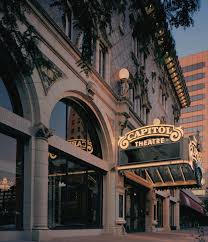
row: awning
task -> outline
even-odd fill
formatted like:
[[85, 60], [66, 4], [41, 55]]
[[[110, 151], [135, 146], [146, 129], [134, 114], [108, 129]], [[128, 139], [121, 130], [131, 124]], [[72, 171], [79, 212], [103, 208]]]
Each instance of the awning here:
[[180, 203], [183, 207], [184, 206], [188, 207], [204, 215], [206, 215], [203, 207], [201, 206], [203, 205], [201, 205], [195, 201], [190, 197], [182, 191], [180, 191]]
[[152, 188], [158, 189], [183, 188], [197, 188], [201, 187], [202, 174], [201, 165], [201, 156], [196, 137], [183, 138], [183, 132], [181, 127], [175, 127], [171, 125], [161, 124], [159, 120], [155, 120], [152, 125], [146, 126], [129, 131], [119, 139], [119, 146], [121, 149], [119, 153], [119, 164], [116, 169], [125, 176], [127, 172], [131, 172], [136, 176], [140, 177], [147, 181], [151, 184]]
[[126, 174], [130, 172], [136, 176], [140, 177], [148, 182], [148, 184], [151, 184], [152, 188], [163, 190], [165, 189], [176, 188], [194, 188], [199, 187], [199, 186], [196, 179], [194, 170], [192, 168], [188, 162], [180, 161], [171, 161], [167, 162], [157, 163], [157, 166], [155, 166], [155, 163], [137, 164], [133, 164], [125, 165], [117, 167], [119, 173], [125, 175], [123, 176], [127, 176]]

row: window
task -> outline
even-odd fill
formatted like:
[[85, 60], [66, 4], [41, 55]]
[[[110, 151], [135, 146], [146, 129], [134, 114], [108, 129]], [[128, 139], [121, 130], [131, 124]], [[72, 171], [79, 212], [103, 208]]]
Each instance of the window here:
[[23, 209], [23, 151], [23, 147], [22, 142], [19, 138], [15, 138], [8, 135], [0, 132], [0, 230], [5, 230], [14, 229], [18, 230], [22, 229]]
[[193, 101], [201, 100], [204, 99], [205, 95], [206, 94], [200, 94], [196, 95], [190, 96], [190, 100]]
[[175, 203], [174, 202], [170, 202], [170, 226], [172, 230], [174, 225], [175, 227], [175, 221], [174, 217], [176, 216], [174, 216], [175, 210]]
[[204, 67], [205, 67], [205, 62], [199, 62], [201, 63], [197, 63], [192, 65], [182, 67], [183, 73], [192, 71], [200, 69]]
[[188, 91], [191, 91], [189, 92], [199, 90], [201, 89], [204, 89], [205, 88], [205, 84], [203, 83], [198, 84], [189, 86], [188, 87]]
[[[56, 135], [66, 140], [70, 143], [92, 154], [102, 158], [101, 146], [98, 135], [97, 130], [102, 130], [95, 116], [84, 103], [73, 100], [65, 99], [60, 100], [55, 106], [53, 111], [51, 115], [50, 123], [50, 127], [54, 130]], [[76, 140], [81, 138], [81, 141]]]
[[199, 105], [197, 105], [186, 108], [183, 108], [181, 111], [181, 113], [186, 113], [198, 111], [203, 110], [205, 109], [205, 105], [201, 104]]
[[72, 10], [69, 5], [67, 13], [65, 13], [65, 22], [64, 20], [65, 33], [71, 40], [72, 38], [72, 27], [73, 29], [72, 20], [72, 15], [73, 17], [72, 12]]
[[105, 71], [106, 66], [106, 62], [107, 48], [101, 43], [100, 42], [99, 49], [99, 71], [98, 69], [100, 76], [101, 74], [101, 77], [105, 78], [105, 74], [106, 70]]
[[52, 159], [49, 156], [48, 191], [48, 225], [50, 229], [77, 228], [100, 228], [102, 225], [102, 209], [103, 173], [98, 169], [83, 163], [76, 158], [50, 147], [49, 152], [56, 154], [56, 158]]
[[139, 42], [137, 38], [135, 36], [133, 39], [133, 51], [136, 57], [139, 58], [140, 57], [139, 46]]
[[0, 106], [5, 108], [9, 110], [9, 111], [13, 111], [13, 109], [11, 101], [9, 95], [2, 79], [0, 79]]
[[123, 194], [119, 194], [119, 218], [123, 218], [124, 216], [124, 195]]
[[197, 131], [203, 131], [203, 126], [194, 126], [196, 127], [184, 128], [184, 132], [187, 133], [197, 133]]
[[203, 119], [203, 115], [195, 115], [197, 116], [193, 116], [185, 118], [181, 118], [180, 120], [180, 124], [190, 123], [191, 122], [202, 121]]
[[22, 116], [23, 115], [22, 106], [20, 102], [20, 98], [17, 91], [16, 87], [14, 86], [14, 82], [10, 80], [3, 80], [0, 76], [0, 106], [10, 111]]
[[161, 196], [157, 196], [157, 226], [155, 227], [163, 227], [163, 198]]
[[51, 1], [41, 0], [37, 0], [38, 2], [46, 12], [48, 16], [52, 21], [56, 23], [61, 30], [71, 39], [72, 37], [72, 26], [73, 28], [72, 21], [73, 15], [71, 7], [68, 1], [67, 2], [68, 6], [67, 13], [65, 13], [64, 9], [59, 6], [55, 6], [51, 7], [52, 2]]
[[188, 82], [188, 81], [192, 81], [204, 78], [205, 77], [205, 73], [198, 73], [193, 75], [187, 76], [185, 77], [185, 81]]

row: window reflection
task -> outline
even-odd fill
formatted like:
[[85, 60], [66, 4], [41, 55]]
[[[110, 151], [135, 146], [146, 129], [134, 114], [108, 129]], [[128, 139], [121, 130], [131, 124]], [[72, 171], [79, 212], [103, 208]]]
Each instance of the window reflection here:
[[6, 109], [10, 110], [8, 111], [13, 111], [13, 110], [10, 98], [7, 90], [2, 79], [0, 77], [0, 106], [5, 108]]
[[50, 148], [49, 152], [57, 155], [56, 159], [49, 158], [49, 192], [48, 197], [49, 201], [48, 220], [49, 228], [53, 229], [54, 228], [62, 227], [81, 228], [100, 227], [101, 225], [102, 183], [102, 173], [97, 169], [89, 167], [85, 164], [81, 164], [79, 160], [66, 155], [59, 151]]
[[22, 147], [20, 143], [19, 139], [13, 138], [0, 132], [0, 230], [17, 229], [22, 229], [22, 206], [23, 184], [23, 166]]
[[0, 76], [0, 106], [4, 108], [21, 116], [23, 116], [23, 112], [22, 107], [20, 100], [20, 98], [17, 90], [15, 86], [13, 81], [4, 79], [3, 80]]
[[60, 137], [66, 140], [70, 143], [92, 154], [102, 158], [101, 146], [98, 135], [96, 129], [100, 129], [97, 121], [92, 112], [86, 107], [82, 104], [71, 100], [63, 99], [56, 104], [52, 113], [50, 123], [50, 127], [55, 130], [55, 134]]
[[163, 227], [163, 200], [165, 199], [161, 198], [163, 197], [157, 196], [157, 223], [156, 227]]

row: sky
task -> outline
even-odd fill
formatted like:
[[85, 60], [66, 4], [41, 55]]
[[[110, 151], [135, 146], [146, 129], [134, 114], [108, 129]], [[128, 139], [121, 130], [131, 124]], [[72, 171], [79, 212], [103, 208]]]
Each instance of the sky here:
[[201, 6], [199, 11], [195, 13], [193, 17], [194, 21], [194, 27], [190, 27], [184, 30], [183, 28], [175, 29], [171, 30], [176, 43], [176, 47], [177, 55], [180, 57], [188, 55], [206, 50], [208, 50], [208, 0], [201, 0]]

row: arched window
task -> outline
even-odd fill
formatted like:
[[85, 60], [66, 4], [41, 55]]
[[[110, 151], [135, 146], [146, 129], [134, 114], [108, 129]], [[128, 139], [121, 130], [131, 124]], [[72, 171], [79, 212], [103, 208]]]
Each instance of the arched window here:
[[[72, 156], [50, 146], [49, 149], [48, 200], [48, 225], [50, 229], [67, 228], [99, 228], [102, 226], [103, 180], [104, 172], [98, 168], [87, 163], [77, 157]], [[70, 143], [102, 159], [101, 147], [98, 133], [101, 131], [98, 121], [92, 111], [83, 103], [75, 99], [61, 99], [55, 106], [51, 116], [50, 127], [55, 130], [55, 134], [61, 137]]]
[[9, 95], [2, 79], [0, 79], [0, 106], [5, 108], [11, 111], [13, 111], [12, 105]]
[[17, 90], [13, 82], [12, 81], [10, 82], [0, 77], [0, 106], [4, 108], [21, 116], [22, 116], [23, 113], [21, 104], [20, 102], [20, 98], [18, 94]]
[[101, 147], [98, 134], [100, 128], [99, 124], [91, 110], [82, 103], [75, 100], [63, 99], [56, 104], [52, 113], [50, 123], [50, 127], [55, 131], [55, 135], [59, 136], [66, 140], [70, 143], [98, 157], [102, 158], [102, 154]]

